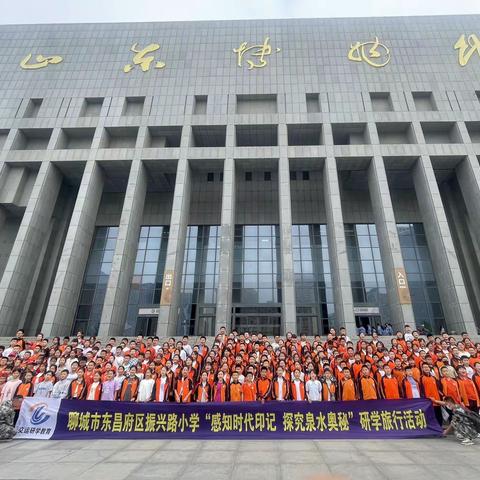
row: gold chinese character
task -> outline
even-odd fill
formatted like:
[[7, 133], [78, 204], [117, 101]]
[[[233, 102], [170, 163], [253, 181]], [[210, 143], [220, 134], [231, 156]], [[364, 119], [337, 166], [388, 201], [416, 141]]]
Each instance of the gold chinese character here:
[[155, 432], [156, 418], [156, 414], [154, 413], [148, 413], [146, 414], [145, 423], [145, 432]]
[[[125, 65], [123, 69], [125, 73], [129, 73], [133, 69], [135, 65], [140, 65], [140, 67], [143, 72], [147, 72], [150, 68], [151, 65], [154, 60], [154, 55], [146, 56], [146, 55], [155, 51], [159, 49], [160, 45], [155, 43], [149, 44], [144, 48], [140, 50], [138, 48], [138, 43], [135, 43], [130, 50], [136, 54], [133, 57], [133, 65], [129, 64]], [[161, 61], [157, 61], [154, 68], [161, 69], [167, 65]]]
[[91, 422], [90, 425], [90, 429], [93, 431], [99, 430], [100, 428], [100, 422], [102, 418], [102, 415], [97, 412], [91, 414], [91, 419], [90, 417]]
[[28, 64], [33, 55], [30, 52], [20, 63], [20, 67], [23, 69], [40, 69], [46, 67], [50, 64], [57, 64], [62, 62], [63, 58], [57, 55], [44, 57], [43, 55], [37, 55], [35, 59], [37, 63]]
[[361, 411], [363, 412], [359, 412], [360, 421], [360, 425], [362, 429], [367, 431], [371, 431], [371, 423], [369, 413], [368, 411]]
[[258, 431], [264, 431], [265, 429], [266, 424], [265, 417], [265, 413], [261, 412], [257, 412], [256, 414], [255, 412], [255, 430]]
[[378, 68], [383, 67], [389, 63], [391, 57], [389, 48], [385, 45], [379, 42], [378, 37], [375, 37], [375, 40], [362, 43], [358, 42], [351, 45], [348, 55], [348, 60], [359, 62], [365, 62], [370, 66]]
[[222, 431], [232, 431], [233, 429], [233, 416], [229, 414], [225, 414], [225, 412], [222, 416]]
[[130, 413], [126, 413], [123, 418], [123, 422], [122, 429], [123, 432], [130, 432], [133, 430], [134, 422], [134, 414]]
[[68, 421], [67, 428], [70, 432], [70, 430], [75, 430], [78, 428], [79, 424], [80, 413], [75, 411], [70, 411], [68, 415]]
[[480, 39], [474, 34], [469, 35], [467, 41], [463, 33], [453, 47], [455, 50], [459, 50], [459, 55], [458, 59], [459, 63], [462, 67], [466, 65], [475, 51], [480, 55]]
[[189, 423], [190, 429], [192, 432], [193, 434], [200, 426], [200, 418], [198, 413], [191, 413], [189, 419]]
[[219, 413], [215, 413], [211, 415], [211, 431], [215, 433], [221, 432], [222, 430], [222, 415]]
[[305, 431], [310, 432], [314, 432], [316, 429], [315, 418], [313, 413], [311, 412], [307, 412], [305, 415]]
[[273, 413], [267, 413], [266, 416], [266, 420], [267, 430], [270, 431], [276, 431], [276, 414], [272, 412]]
[[144, 427], [145, 418], [145, 414], [143, 413], [137, 413], [136, 412], [135, 417], [134, 431], [138, 432], [142, 432], [145, 431], [145, 425]]
[[85, 431], [89, 431], [90, 427], [90, 412], [82, 412], [81, 414], [80, 412], [79, 425], [79, 430]]
[[[254, 68], [262, 68], [266, 66], [267, 62], [264, 57], [272, 54], [272, 48], [269, 42], [269, 37], [266, 37], [264, 41], [263, 45], [253, 45], [248, 48], [248, 42], [244, 42], [237, 48], [232, 51], [237, 54], [237, 65], [242, 68], [243, 57], [248, 51], [251, 57], [258, 57], [258, 64], [253, 60], [247, 59], [248, 70], [252, 70]], [[280, 48], [276, 48], [276, 54], [282, 50]]]
[[110, 412], [105, 412], [102, 416], [102, 420], [101, 431], [110, 431], [112, 428], [112, 422], [111, 424], [112, 418], [112, 414], [108, 413]]
[[293, 418], [293, 414], [289, 412], [284, 412], [283, 417], [283, 428], [284, 432], [289, 432], [293, 431], [294, 427]]

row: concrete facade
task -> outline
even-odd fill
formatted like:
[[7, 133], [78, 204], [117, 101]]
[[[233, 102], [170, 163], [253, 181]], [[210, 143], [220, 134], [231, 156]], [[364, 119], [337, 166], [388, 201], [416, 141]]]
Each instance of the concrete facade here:
[[[156, 290], [153, 302], [138, 298], [138, 315], [153, 320], [149, 332], [162, 336], [189, 333], [212, 335], [222, 324], [232, 329], [244, 315], [280, 320], [273, 333], [296, 331], [299, 317], [317, 319], [309, 335], [344, 326], [351, 335], [363, 317], [401, 329], [406, 324], [422, 326], [417, 292], [410, 303], [401, 302], [394, 272], [405, 268], [411, 285], [423, 281], [426, 315], [433, 315], [428, 295], [437, 287], [441, 306], [436, 325], [455, 332], [478, 332], [480, 243], [480, 52], [473, 50], [466, 65], [460, 65], [461, 50], [453, 48], [461, 36], [475, 34], [480, 16], [331, 19], [172, 23], [0, 26], [0, 37], [6, 53], [0, 59], [3, 74], [0, 83], [0, 335], [11, 335], [22, 325], [30, 335], [42, 330], [47, 336], [71, 334], [80, 319], [79, 307], [89, 295], [101, 302], [94, 333], [122, 336], [128, 312], [132, 312], [131, 284], [148, 279]], [[278, 262], [268, 280], [276, 300], [267, 302], [239, 299], [238, 284], [245, 281], [247, 258], [235, 258], [234, 251], [242, 241], [235, 226], [275, 226], [278, 230]], [[386, 288], [384, 311], [373, 301], [358, 302], [348, 234], [351, 224], [375, 226], [380, 258], [375, 258], [377, 289]], [[322, 260], [324, 278], [313, 282], [326, 297], [313, 303], [300, 295], [299, 282], [310, 275], [291, 236], [294, 225], [325, 225], [328, 257]], [[218, 254], [210, 272], [196, 263], [194, 274], [188, 271], [187, 241], [192, 226], [219, 227]], [[142, 226], [169, 226], [168, 242], [161, 272], [139, 271], [140, 231]], [[97, 227], [119, 228], [99, 272], [88, 273]], [[376, 36], [389, 50], [385, 67], [370, 66], [367, 48], [354, 50], [359, 61], [348, 60], [348, 52], [356, 42], [373, 42]], [[427, 244], [415, 250], [403, 243], [400, 226], [422, 224]], [[31, 52], [30, 66], [38, 55], [61, 55], [63, 62], [23, 70], [19, 63]], [[240, 59], [233, 51], [243, 43], [260, 46], [268, 36], [272, 50], [261, 57], [248, 49]], [[206, 293], [203, 301], [185, 300], [189, 274]], [[131, 48], [136, 42], [140, 49], [156, 43], [160, 47], [135, 59]], [[260, 292], [265, 279], [257, 269], [257, 288]], [[427, 257], [411, 261], [420, 251]]]

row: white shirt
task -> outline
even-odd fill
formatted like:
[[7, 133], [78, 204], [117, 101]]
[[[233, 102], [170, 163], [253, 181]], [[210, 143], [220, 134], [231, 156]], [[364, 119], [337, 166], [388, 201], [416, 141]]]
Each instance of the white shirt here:
[[164, 402], [165, 396], [165, 385], [168, 379], [166, 376], [164, 377], [160, 377], [160, 385], [159, 400], [160, 402]]
[[412, 391], [412, 394], [413, 398], [420, 398], [420, 394], [416, 381], [411, 381], [409, 376], [408, 378], [407, 376], [407, 381], [410, 383]]
[[139, 402], [145, 402], [150, 401], [152, 395], [154, 384], [154, 380], [150, 378], [151, 379], [142, 379], [140, 382], [138, 391], [137, 400]]
[[95, 400], [95, 394], [97, 390], [100, 386], [100, 382], [93, 382], [90, 387], [89, 392], [87, 396], [86, 400]]
[[301, 388], [300, 390], [301, 381], [299, 380], [294, 380], [294, 383], [293, 381], [296, 391], [296, 397], [297, 399], [301, 399]]
[[318, 379], [316, 380], [308, 380], [306, 383], [306, 389], [308, 396], [309, 400], [314, 401], [320, 401], [321, 399], [321, 390], [322, 388], [321, 383]]
[[284, 379], [283, 377], [279, 377], [277, 381], [278, 381], [278, 396], [277, 400], [284, 400], [283, 395], [283, 387]]

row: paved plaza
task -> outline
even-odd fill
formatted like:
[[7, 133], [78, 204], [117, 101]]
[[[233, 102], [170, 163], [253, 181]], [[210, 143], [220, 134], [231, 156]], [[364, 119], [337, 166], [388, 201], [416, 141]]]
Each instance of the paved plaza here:
[[164, 480], [181, 478], [191, 480], [240, 480], [258, 478], [262, 480], [332, 479], [404, 480], [413, 475], [424, 480], [440, 480], [445, 479], [478, 480], [480, 476], [480, 444], [470, 447], [460, 446], [452, 436], [446, 439], [396, 440], [308, 441], [214, 441], [156, 440], [38, 441], [19, 440], [0, 444], [0, 479], [49, 480], [72, 478], [76, 480], [104, 478], [115, 480], [160, 478]]

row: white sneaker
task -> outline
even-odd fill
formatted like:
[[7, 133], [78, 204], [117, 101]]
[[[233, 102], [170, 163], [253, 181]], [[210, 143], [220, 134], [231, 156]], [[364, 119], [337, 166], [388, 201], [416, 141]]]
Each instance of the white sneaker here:
[[474, 442], [473, 441], [468, 439], [465, 439], [461, 441], [461, 444], [464, 445], [474, 445]]

